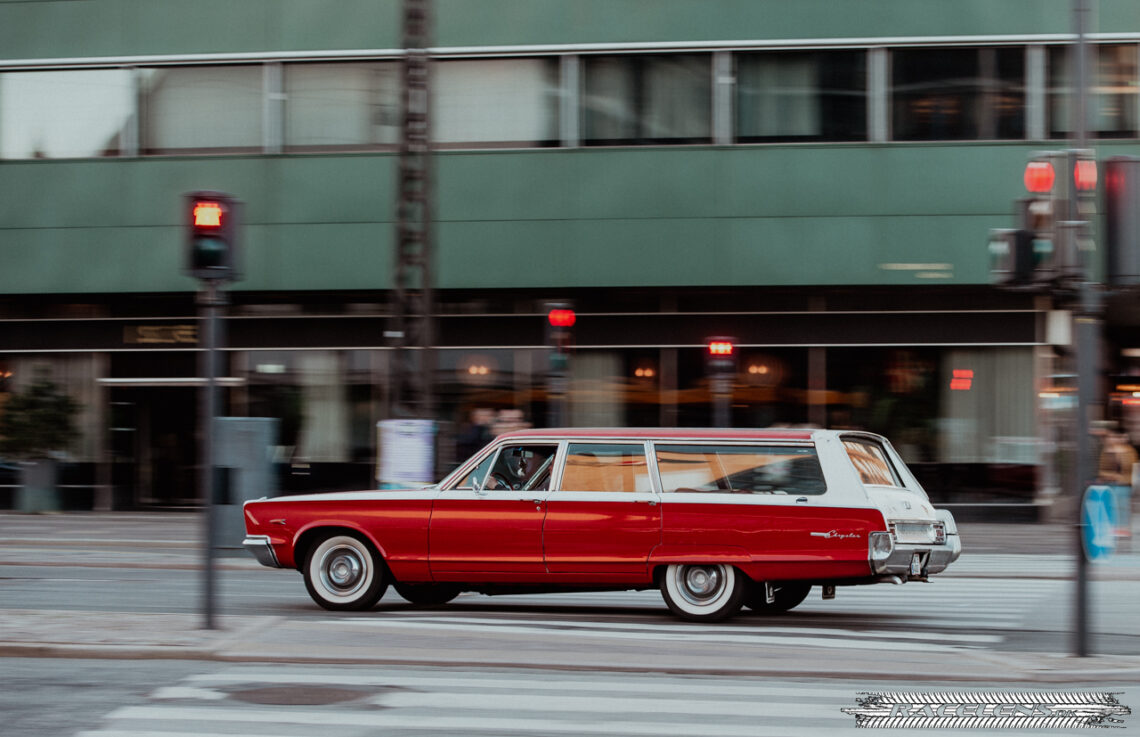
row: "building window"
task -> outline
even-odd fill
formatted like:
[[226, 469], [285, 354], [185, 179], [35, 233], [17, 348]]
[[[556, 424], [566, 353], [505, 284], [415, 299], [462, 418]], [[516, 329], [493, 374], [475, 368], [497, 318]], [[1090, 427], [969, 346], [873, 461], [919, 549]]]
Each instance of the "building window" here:
[[263, 68], [259, 65], [244, 66], [205, 66], [142, 69], [143, 152], [153, 154], [220, 152], [237, 151], [260, 151], [263, 145]]
[[737, 55], [736, 141], [742, 142], [791, 141], [836, 141], [865, 140], [867, 136], [867, 90], [866, 53], [861, 51], [830, 52], [746, 53]]
[[[1101, 45], [1089, 49], [1089, 65], [1090, 87], [1088, 99], [1088, 132], [1090, 136], [1100, 138], [1134, 137], [1140, 129], [1138, 122], [1138, 81], [1137, 47], [1133, 45]], [[1072, 107], [1075, 103], [1072, 80], [1073, 76], [1071, 46], [1049, 48], [1048, 58], [1049, 76], [1048, 99], [1049, 132], [1051, 138], [1068, 138], [1074, 133]]]
[[357, 150], [396, 145], [400, 135], [400, 71], [398, 62], [367, 62], [359, 63], [292, 64], [285, 67], [285, 144], [288, 149], [299, 150], [328, 149]]
[[61, 158], [88, 158], [122, 155], [133, 144], [135, 99], [133, 74], [125, 69], [0, 73], [0, 157], [8, 159]]
[[1010, 48], [914, 49], [895, 50], [892, 54], [892, 113], [893, 139], [903, 141], [936, 140], [984, 140], [1025, 138], [1025, 50], [1019, 46]]
[[587, 57], [583, 59], [584, 91], [582, 98], [585, 144], [590, 145], [695, 143], [710, 143], [712, 134], [712, 93], [711, 54], [670, 56], [609, 56]]
[[469, 60], [437, 62], [433, 67], [433, 140], [440, 145], [554, 146], [558, 144], [559, 71], [556, 58], [531, 59]]

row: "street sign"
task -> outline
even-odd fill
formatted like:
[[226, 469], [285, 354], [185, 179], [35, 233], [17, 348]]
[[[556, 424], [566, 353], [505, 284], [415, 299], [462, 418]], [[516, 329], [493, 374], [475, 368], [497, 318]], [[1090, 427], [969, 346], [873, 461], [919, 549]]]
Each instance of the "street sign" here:
[[1094, 485], [1087, 488], [1081, 507], [1082, 539], [1087, 560], [1098, 561], [1109, 559], [1115, 551], [1116, 505], [1112, 488], [1105, 485]]

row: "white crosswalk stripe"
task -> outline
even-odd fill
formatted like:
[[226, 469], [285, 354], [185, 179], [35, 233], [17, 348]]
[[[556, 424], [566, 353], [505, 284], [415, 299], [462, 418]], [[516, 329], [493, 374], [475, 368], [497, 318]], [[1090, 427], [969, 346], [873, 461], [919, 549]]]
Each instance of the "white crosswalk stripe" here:
[[[263, 737], [296, 737], [318, 733], [326, 737], [352, 737], [377, 734], [448, 735], [586, 735], [608, 737], [674, 735], [701, 737], [806, 737], [819, 734], [856, 735], [855, 719], [840, 709], [854, 707], [859, 693], [897, 689], [897, 684], [789, 681], [769, 678], [686, 676], [637, 673], [573, 673], [537, 670], [523, 673], [497, 670], [305, 666], [293, 667], [236, 666], [209, 673], [189, 676], [176, 685], [156, 689], [146, 704], [117, 708], [106, 716], [102, 727], [83, 731], [75, 737]], [[343, 690], [344, 696], [335, 703], [315, 704], [305, 696], [330, 688]], [[269, 705], [248, 697], [268, 691], [298, 695], [295, 703], [286, 700]], [[976, 730], [939, 730], [940, 735], [978, 734]], [[1022, 733], [1047, 735], [1048, 731], [1018, 730]]]

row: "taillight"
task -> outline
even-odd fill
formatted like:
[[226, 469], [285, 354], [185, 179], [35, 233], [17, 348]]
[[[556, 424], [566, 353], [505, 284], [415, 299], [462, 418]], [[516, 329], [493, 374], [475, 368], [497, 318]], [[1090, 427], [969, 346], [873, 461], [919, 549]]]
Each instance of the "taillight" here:
[[894, 542], [891, 532], [872, 532], [869, 536], [869, 554], [873, 569], [876, 573], [881, 571], [893, 552]]
[[946, 543], [947, 539], [945, 527], [944, 523], [936, 523], [934, 526], [934, 543], [941, 545]]

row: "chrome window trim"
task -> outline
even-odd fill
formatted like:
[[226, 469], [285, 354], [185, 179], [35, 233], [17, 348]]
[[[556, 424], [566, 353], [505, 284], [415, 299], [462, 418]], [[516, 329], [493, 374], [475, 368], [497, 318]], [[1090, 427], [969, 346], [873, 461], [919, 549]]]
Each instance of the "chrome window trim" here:
[[[650, 494], [658, 501], [661, 497], [659, 479], [655, 479], [656, 473], [656, 461], [651, 452], [651, 440], [643, 438], [576, 438], [572, 437], [561, 440], [560, 455], [556, 460], [557, 485], [552, 475], [550, 494], [566, 493], [607, 495], [615, 501], [632, 501], [633, 495]], [[650, 489], [646, 491], [621, 492], [566, 490], [561, 487], [566, 462], [569, 455], [569, 447], [571, 443], [579, 444], [640, 446], [646, 463], [647, 472], [650, 482]]]

